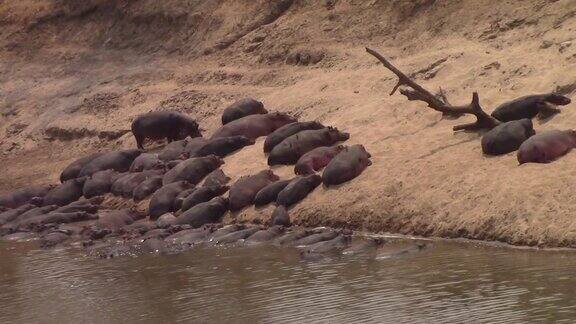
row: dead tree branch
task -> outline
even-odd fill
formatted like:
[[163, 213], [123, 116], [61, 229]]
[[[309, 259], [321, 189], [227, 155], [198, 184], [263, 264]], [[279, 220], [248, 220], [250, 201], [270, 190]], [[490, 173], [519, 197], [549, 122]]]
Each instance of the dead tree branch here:
[[453, 131], [468, 130], [491, 129], [501, 123], [491, 116], [484, 112], [480, 105], [478, 94], [474, 91], [471, 104], [461, 106], [454, 106], [449, 104], [443, 91], [441, 89], [439, 95], [434, 95], [419, 85], [398, 69], [379, 53], [369, 48], [365, 48], [367, 52], [377, 58], [385, 67], [391, 71], [398, 77], [398, 81], [389, 95], [393, 95], [400, 87], [404, 86], [408, 88], [400, 89], [400, 93], [405, 96], [411, 101], [416, 100], [425, 102], [429, 107], [446, 115], [455, 117], [459, 117], [465, 114], [472, 114], [477, 118], [477, 122], [454, 126]]

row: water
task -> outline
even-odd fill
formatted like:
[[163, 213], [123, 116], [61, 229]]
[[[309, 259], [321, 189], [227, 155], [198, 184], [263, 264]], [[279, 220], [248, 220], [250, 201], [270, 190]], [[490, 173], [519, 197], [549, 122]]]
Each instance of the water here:
[[267, 246], [248, 248], [199, 248], [176, 255], [147, 255], [104, 260], [90, 258], [75, 250], [38, 251], [29, 243], [2, 243], [0, 247], [0, 323], [135, 323], [174, 323], [178, 322], [197, 323], [348, 323], [357, 322], [380, 323], [486, 323], [573, 322], [576, 318], [576, 281], [573, 271], [576, 267], [576, 253], [517, 250], [447, 242], [434, 242], [432, 246], [422, 251], [393, 258], [383, 258], [382, 253], [350, 256], [333, 256], [315, 261], [302, 261], [295, 250]]

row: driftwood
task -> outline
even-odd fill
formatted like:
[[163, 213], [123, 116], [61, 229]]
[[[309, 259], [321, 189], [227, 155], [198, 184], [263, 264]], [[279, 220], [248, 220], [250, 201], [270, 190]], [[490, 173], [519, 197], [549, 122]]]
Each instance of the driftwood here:
[[474, 92], [472, 97], [472, 101], [469, 105], [457, 106], [451, 105], [444, 94], [441, 89], [439, 95], [434, 95], [419, 85], [398, 69], [379, 53], [369, 48], [365, 48], [367, 52], [377, 58], [384, 66], [395, 74], [399, 78], [398, 82], [394, 87], [390, 95], [392, 95], [402, 86], [406, 87], [400, 89], [400, 93], [407, 97], [409, 101], [416, 100], [426, 102], [430, 108], [443, 113], [444, 116], [459, 117], [465, 114], [471, 114], [477, 117], [476, 122], [454, 126], [453, 131], [469, 130], [491, 129], [500, 124], [498, 120], [483, 111], [482, 107], [480, 106], [478, 94]]

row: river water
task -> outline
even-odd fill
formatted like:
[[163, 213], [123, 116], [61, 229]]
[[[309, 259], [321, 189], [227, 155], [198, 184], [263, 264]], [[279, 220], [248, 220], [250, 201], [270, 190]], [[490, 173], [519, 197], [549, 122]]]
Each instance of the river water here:
[[[348, 323], [357, 322], [380, 323], [491, 323], [576, 322], [576, 253], [524, 250], [440, 241], [431, 243], [422, 251], [392, 257], [380, 251], [354, 255], [333, 255], [317, 260], [302, 260], [295, 249], [266, 246], [253, 247], [199, 248], [173, 255], [151, 254], [110, 259], [95, 259], [73, 249], [37, 250], [34, 243], [0, 242], [0, 323], [177, 323]], [[404, 241], [391, 244], [410, 244]]]

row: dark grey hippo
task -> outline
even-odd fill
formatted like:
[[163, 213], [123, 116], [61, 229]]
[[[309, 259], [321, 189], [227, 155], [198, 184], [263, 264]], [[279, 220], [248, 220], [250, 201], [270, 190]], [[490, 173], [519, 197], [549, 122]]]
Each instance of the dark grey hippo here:
[[271, 217], [271, 218], [270, 222], [272, 226], [277, 226], [279, 225], [288, 227], [291, 226], [291, 223], [289, 215], [285, 207], [281, 205], [277, 207], [276, 207]]
[[45, 225], [50, 224], [63, 224], [83, 221], [99, 219], [97, 215], [91, 214], [84, 212], [60, 213], [53, 212], [43, 215], [35, 216], [23, 221], [19, 221], [18, 225], [21, 230], [40, 230], [44, 229]]
[[334, 231], [328, 230], [327, 231], [323, 231], [319, 233], [312, 234], [308, 236], [304, 237], [293, 242], [294, 247], [295, 246], [306, 246], [314, 244], [319, 242], [331, 240], [337, 237], [338, 233]]
[[87, 178], [86, 177], [82, 177], [69, 180], [59, 185], [44, 196], [43, 203], [44, 206], [51, 205], [65, 206], [80, 199], [82, 197], [84, 184]]
[[323, 182], [326, 186], [337, 185], [351, 180], [360, 175], [372, 163], [370, 160], [371, 155], [368, 153], [362, 145], [354, 145], [341, 151], [328, 165], [324, 171], [322, 177]]
[[152, 177], [159, 176], [163, 174], [163, 170], [148, 170], [140, 172], [128, 173], [120, 177], [113, 183], [111, 187], [111, 191], [114, 195], [121, 196], [127, 198], [132, 198], [134, 190], [143, 182]]
[[312, 230], [300, 228], [301, 229], [296, 229], [292, 231], [281, 236], [274, 240], [274, 243], [278, 245], [292, 245], [297, 241], [301, 239], [309, 236], [314, 233]]
[[497, 126], [483, 135], [481, 142], [483, 152], [488, 155], [500, 155], [509, 153], [517, 150], [523, 142], [535, 134], [532, 121], [531, 119], [522, 119], [503, 123]]
[[285, 232], [285, 228], [282, 226], [273, 226], [269, 228], [261, 230], [253, 234], [246, 239], [246, 243], [249, 244], [257, 244], [270, 241], [281, 235]]
[[524, 119], [532, 119], [540, 113], [545, 117], [560, 112], [555, 106], [560, 105], [567, 105], [572, 101], [568, 98], [559, 94], [549, 93], [548, 94], [532, 95], [519, 98], [505, 103], [496, 108], [491, 115], [495, 118], [503, 122]]
[[178, 181], [165, 185], [154, 193], [151, 198], [149, 206], [149, 214], [151, 220], [156, 220], [165, 213], [174, 212], [174, 201], [179, 193], [185, 190], [193, 187], [193, 184], [186, 181]]
[[200, 203], [208, 201], [223, 194], [230, 189], [228, 186], [215, 186], [213, 187], [199, 187], [186, 197], [184, 198], [180, 209], [184, 212]]
[[177, 221], [176, 224], [187, 224], [195, 228], [199, 227], [206, 224], [215, 223], [219, 222], [228, 209], [228, 199], [221, 197], [216, 197], [209, 201], [198, 204], [188, 210], [177, 217]]
[[169, 236], [164, 239], [166, 243], [170, 244], [185, 245], [194, 245], [208, 240], [209, 236], [213, 233], [213, 226], [201, 226], [203, 227], [196, 228], [180, 231]]
[[138, 116], [132, 123], [131, 128], [133, 134], [136, 140], [139, 149], [143, 149], [145, 139], [159, 140], [160, 139], [166, 139], [170, 142], [184, 139], [189, 136], [192, 137], [200, 137], [201, 135], [198, 125], [193, 119], [183, 114], [176, 111], [157, 111]]
[[84, 157], [76, 160], [67, 166], [61, 173], [60, 178], [61, 183], [79, 177], [80, 172], [84, 166], [96, 158], [102, 155], [104, 153], [94, 153]]
[[110, 169], [120, 172], [127, 172], [135, 159], [143, 152], [140, 150], [123, 150], [121, 151], [116, 151], [105, 153], [100, 156], [95, 158], [85, 165], [80, 172], [78, 176], [80, 177], [89, 176], [99, 171]]
[[210, 173], [219, 167], [225, 162], [220, 158], [211, 154], [210, 156], [194, 158], [188, 159], [180, 163], [170, 170], [164, 175], [163, 182], [164, 185], [174, 182], [185, 180], [192, 184], [196, 185]]
[[223, 137], [211, 139], [207, 143], [197, 150], [196, 156], [200, 156], [215, 155], [219, 157], [224, 157], [246, 146], [252, 145], [256, 144], [255, 143], [254, 139], [251, 139], [244, 136], [232, 136], [228, 137]]
[[288, 207], [292, 205], [297, 203], [302, 200], [317, 187], [322, 183], [322, 177], [315, 174], [305, 176], [301, 176], [297, 177], [290, 182], [278, 195], [277, 200], [277, 204], [279, 205]]
[[268, 112], [264, 107], [263, 103], [252, 98], [245, 98], [237, 101], [233, 103], [224, 109], [222, 116], [222, 124], [224, 125], [229, 123], [233, 121], [250, 115], [259, 114], [267, 114]]
[[0, 225], [4, 225], [5, 224], [13, 221], [18, 218], [18, 216], [25, 213], [30, 210], [37, 208], [39, 208], [37, 206], [30, 204], [26, 204], [19, 207], [12, 209], [10, 209], [1, 213], [0, 214]]
[[110, 192], [112, 184], [119, 178], [122, 174], [114, 170], [103, 170], [95, 173], [89, 178], [85, 182], [83, 188], [83, 197], [90, 198], [103, 195]]
[[264, 144], [264, 152], [267, 153], [271, 152], [273, 148], [279, 144], [284, 140], [289, 137], [298, 133], [305, 130], [317, 130], [325, 128], [321, 123], [314, 121], [309, 122], [294, 122], [283, 126], [277, 129], [266, 137]]
[[223, 126], [212, 135], [212, 138], [228, 137], [241, 135], [254, 140], [261, 136], [266, 136], [282, 126], [296, 121], [296, 119], [286, 114], [280, 113], [271, 113], [267, 114], [250, 115], [233, 121]]
[[164, 162], [158, 158], [158, 154], [148, 153], [142, 153], [134, 160], [130, 167], [129, 172], [140, 172], [155, 169], [159, 169], [164, 167]]
[[294, 170], [296, 175], [308, 175], [313, 174], [328, 165], [329, 162], [346, 147], [342, 145], [327, 147], [319, 147], [312, 150], [300, 157], [296, 163]]
[[279, 177], [270, 170], [264, 170], [254, 175], [243, 176], [232, 185], [229, 192], [230, 206], [230, 211], [236, 211], [253, 204], [255, 196], [260, 190], [273, 182], [279, 180]]
[[192, 188], [185, 190], [179, 193], [176, 197], [174, 201], [174, 204], [173, 209], [176, 211], [180, 210], [182, 207], [183, 201], [190, 195], [198, 189], [196, 187], [192, 187]]
[[261, 230], [262, 229], [258, 226], [254, 226], [234, 232], [230, 233], [213, 240], [212, 242], [218, 244], [229, 244], [234, 243], [240, 240], [244, 240]]
[[182, 159], [185, 149], [188, 139], [189, 138], [169, 143], [159, 152], [158, 156], [159, 160], [164, 161], [162, 162], [167, 162], [175, 160]]
[[572, 150], [576, 145], [576, 131], [572, 130], [549, 130], [535, 135], [523, 142], [518, 151], [517, 156], [518, 161], [520, 164], [529, 163], [549, 163], [563, 156]]
[[291, 179], [287, 180], [280, 180], [272, 183], [259, 190], [254, 199], [254, 203], [257, 207], [266, 205], [276, 201], [279, 193], [293, 180]]
[[163, 176], [154, 176], [149, 178], [141, 183], [134, 189], [133, 193], [133, 197], [134, 201], [138, 202], [144, 200], [155, 192], [162, 187], [162, 182]]
[[87, 236], [93, 239], [101, 239], [107, 234], [120, 232], [122, 228], [133, 223], [138, 220], [142, 219], [146, 216], [134, 210], [128, 209], [122, 209], [120, 210], [113, 210], [101, 212], [98, 219], [94, 225], [90, 227]]
[[222, 170], [220, 169], [215, 169], [217, 170], [213, 171], [207, 175], [203, 182], [202, 186], [209, 187], [225, 186], [231, 179], [230, 177], [226, 176]]
[[21, 206], [30, 202], [32, 198], [39, 197], [43, 197], [51, 191], [57, 186], [53, 185], [41, 185], [39, 186], [32, 186], [18, 189], [14, 191], [3, 194], [0, 195], [0, 206], [8, 208], [17, 208]]

